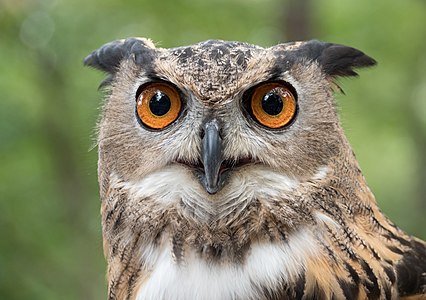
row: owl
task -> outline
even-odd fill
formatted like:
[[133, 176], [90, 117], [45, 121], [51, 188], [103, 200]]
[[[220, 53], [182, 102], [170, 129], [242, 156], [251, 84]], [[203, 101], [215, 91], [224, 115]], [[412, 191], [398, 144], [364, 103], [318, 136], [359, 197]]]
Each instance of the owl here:
[[101, 85], [106, 90], [106, 99], [98, 126], [99, 176], [104, 254], [107, 261], [108, 299], [163, 299], [167, 300], [212, 299], [424, 299], [426, 292], [426, 243], [405, 233], [384, 216], [367, 184], [340, 124], [333, 95], [338, 87], [337, 78], [356, 76], [356, 69], [375, 65], [376, 61], [357, 49], [342, 45], [317, 41], [292, 42], [265, 48], [245, 43], [213, 40], [171, 49], [156, 48], [150, 39], [131, 38], [107, 43], [84, 59], [84, 64], [108, 73]]

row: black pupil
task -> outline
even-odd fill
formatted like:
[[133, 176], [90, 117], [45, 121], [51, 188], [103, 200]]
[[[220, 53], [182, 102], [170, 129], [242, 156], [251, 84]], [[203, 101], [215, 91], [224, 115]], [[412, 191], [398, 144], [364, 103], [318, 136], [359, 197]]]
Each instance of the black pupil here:
[[264, 96], [262, 100], [262, 104], [261, 104], [264, 111], [268, 114], [273, 116], [277, 115], [282, 112], [283, 108], [283, 102], [281, 96], [274, 92], [269, 92]]
[[154, 115], [158, 116], [162, 116], [164, 115], [170, 110], [171, 104], [170, 98], [164, 93], [160, 91], [157, 91], [152, 97], [150, 100], [149, 105], [150, 110]]

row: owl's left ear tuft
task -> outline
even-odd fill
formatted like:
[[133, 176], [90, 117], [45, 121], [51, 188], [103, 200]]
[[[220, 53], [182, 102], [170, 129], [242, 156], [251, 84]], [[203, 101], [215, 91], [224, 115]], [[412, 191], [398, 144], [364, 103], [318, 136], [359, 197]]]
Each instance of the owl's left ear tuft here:
[[353, 69], [359, 68], [373, 66], [377, 63], [374, 59], [368, 56], [362, 52], [354, 48], [341, 45], [332, 44], [324, 50], [318, 59], [319, 64], [321, 65], [325, 73], [331, 76], [355, 76], [359, 75]]
[[338, 44], [320, 42], [315, 40], [312, 40], [302, 45], [300, 49], [309, 59], [316, 60], [326, 74], [332, 77], [337, 77], [341, 76], [343, 77], [358, 76], [354, 69], [373, 66], [377, 63], [374, 59], [368, 56], [361, 51], [351, 47]]

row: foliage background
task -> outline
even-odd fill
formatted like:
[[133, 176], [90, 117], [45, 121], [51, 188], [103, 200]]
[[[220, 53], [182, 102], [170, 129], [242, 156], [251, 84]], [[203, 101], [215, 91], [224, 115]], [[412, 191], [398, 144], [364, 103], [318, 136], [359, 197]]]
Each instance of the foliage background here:
[[379, 61], [379, 67], [361, 72], [361, 79], [341, 81], [347, 96], [337, 95], [344, 126], [366, 177], [383, 211], [403, 229], [422, 238], [426, 238], [426, 195], [426, 2], [422, 0], [367, 0], [349, 1], [335, 0], [299, 1], [305, 6], [297, 8], [296, 1], [260, 0], [165, 0], [161, 1], [65, 0], [0, 0], [0, 299], [103, 299], [106, 295], [96, 175], [96, 152], [93, 148], [94, 129], [102, 96], [96, 89], [103, 75], [82, 67], [82, 59], [90, 52], [108, 41], [129, 36], [149, 36], [162, 47], [172, 47], [209, 39], [240, 40], [267, 46], [292, 39], [313, 38], [349, 45], [361, 49]]

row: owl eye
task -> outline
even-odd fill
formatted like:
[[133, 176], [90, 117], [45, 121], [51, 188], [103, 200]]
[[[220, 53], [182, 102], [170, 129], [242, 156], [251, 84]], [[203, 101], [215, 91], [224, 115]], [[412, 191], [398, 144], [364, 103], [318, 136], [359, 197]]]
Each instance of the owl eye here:
[[141, 122], [148, 127], [155, 129], [162, 129], [164, 128], [176, 120], [181, 110], [181, 100], [179, 94], [175, 88], [168, 84], [164, 83], [152, 83], [143, 88], [137, 97], [136, 110]]
[[289, 87], [282, 83], [264, 83], [255, 88], [250, 100], [250, 106], [253, 118], [263, 125], [270, 128], [275, 129], [283, 127], [291, 122], [296, 112], [296, 101], [294, 93], [290, 89]]

